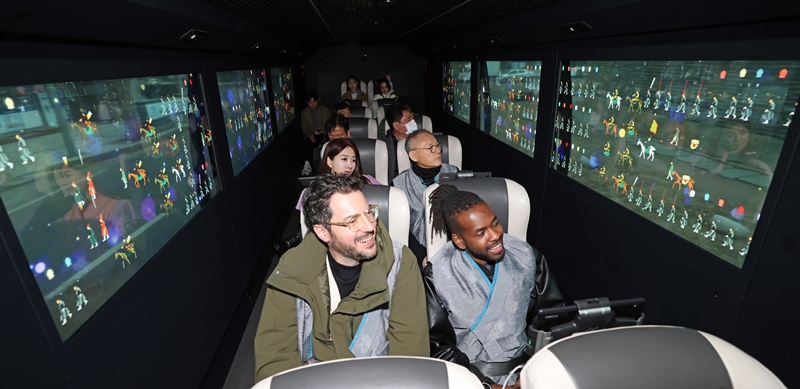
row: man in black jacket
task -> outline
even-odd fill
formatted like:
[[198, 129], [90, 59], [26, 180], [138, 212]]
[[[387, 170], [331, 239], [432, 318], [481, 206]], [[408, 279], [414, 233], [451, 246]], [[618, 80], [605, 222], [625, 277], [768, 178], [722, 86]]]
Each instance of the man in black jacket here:
[[515, 367], [524, 363], [529, 356], [524, 352], [528, 341], [526, 329], [539, 309], [564, 304], [561, 293], [548, 269], [544, 256], [525, 242], [505, 233], [488, 204], [474, 193], [461, 191], [450, 185], [442, 185], [430, 195], [433, 232], [438, 234], [449, 233], [453, 244], [447, 244], [429, 260], [423, 271], [426, 290], [432, 357], [457, 363], [470, 369], [488, 388], [499, 388], [504, 381], [515, 382], [518, 374], [510, 374]]

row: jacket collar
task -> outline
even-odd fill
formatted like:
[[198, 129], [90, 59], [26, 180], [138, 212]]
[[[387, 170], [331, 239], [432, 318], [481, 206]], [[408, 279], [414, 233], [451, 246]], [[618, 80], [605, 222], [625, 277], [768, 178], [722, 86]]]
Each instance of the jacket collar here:
[[[319, 277], [325, 276], [327, 252], [327, 246], [317, 238], [313, 230], [309, 230], [300, 245], [284, 254], [267, 282], [275, 287], [290, 293], [299, 294], [301, 284], [306, 287], [318, 284]], [[388, 286], [386, 279], [394, 260], [392, 241], [385, 226], [379, 219], [377, 228], [376, 241], [378, 245], [378, 255], [373, 259], [363, 263], [359, 281], [355, 289], [350, 295], [354, 299], [359, 300], [387, 290]]]

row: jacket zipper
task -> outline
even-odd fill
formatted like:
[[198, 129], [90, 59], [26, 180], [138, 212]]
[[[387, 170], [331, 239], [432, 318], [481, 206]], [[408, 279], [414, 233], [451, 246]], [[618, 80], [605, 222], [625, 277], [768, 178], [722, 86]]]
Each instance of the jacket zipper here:
[[350, 316], [350, 322], [351, 340], [352, 340], [354, 336], [353, 328], [354, 324], [354, 317], [352, 316]]

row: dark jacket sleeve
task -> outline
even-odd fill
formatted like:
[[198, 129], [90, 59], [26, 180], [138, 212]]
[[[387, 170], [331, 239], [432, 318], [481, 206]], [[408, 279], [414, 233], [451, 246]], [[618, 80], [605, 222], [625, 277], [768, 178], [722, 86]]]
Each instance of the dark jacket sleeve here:
[[549, 268], [546, 260], [543, 254], [534, 248], [535, 259], [536, 263], [536, 274], [534, 282], [534, 287], [531, 292], [527, 315], [526, 316], [526, 323], [531, 324], [535, 316], [539, 309], [564, 306], [565, 302], [562, 294]]
[[494, 384], [494, 382], [486, 377], [476, 368], [471, 365], [468, 357], [457, 348], [455, 331], [449, 321], [447, 309], [443, 305], [436, 292], [433, 280], [432, 265], [428, 262], [422, 271], [425, 291], [429, 325], [430, 347], [431, 357], [455, 363], [465, 367], [471, 371], [483, 382], [490, 384]]

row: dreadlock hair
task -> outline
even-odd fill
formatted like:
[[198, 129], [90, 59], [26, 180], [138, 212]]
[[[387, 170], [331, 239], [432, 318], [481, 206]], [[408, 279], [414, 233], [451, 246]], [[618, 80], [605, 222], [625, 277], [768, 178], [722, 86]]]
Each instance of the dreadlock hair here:
[[448, 231], [451, 233], [461, 233], [461, 227], [455, 219], [461, 214], [484, 202], [477, 194], [466, 191], [462, 191], [452, 185], [442, 184], [431, 193], [429, 197], [430, 209], [431, 209], [430, 216], [432, 223], [432, 234], [442, 235], [446, 236]]

